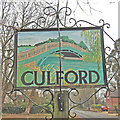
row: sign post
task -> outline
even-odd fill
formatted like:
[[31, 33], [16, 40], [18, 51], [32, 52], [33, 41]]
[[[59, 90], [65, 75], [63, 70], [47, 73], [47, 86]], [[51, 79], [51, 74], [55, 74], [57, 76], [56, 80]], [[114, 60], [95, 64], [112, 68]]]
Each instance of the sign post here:
[[69, 100], [68, 102], [68, 91], [62, 91], [61, 95], [60, 92], [56, 91], [58, 92], [55, 92], [54, 99], [54, 118], [60, 120], [58, 119], [65, 118], [63, 119], [68, 118], [69, 102], [68, 104]]
[[[64, 87], [79, 87], [83, 85], [92, 85], [98, 86], [107, 84], [106, 83], [106, 74], [104, 56], [104, 50], [103, 35], [102, 37], [103, 32], [101, 28], [102, 27], [93, 27], [91, 28], [83, 28], [61, 29], [61, 54], [60, 54], [59, 48], [59, 40], [58, 36], [57, 29], [43, 30], [21, 30], [16, 36], [16, 62], [15, 87], [19, 89], [20, 88], [54, 87], [59, 87], [60, 81], [61, 78], [61, 86]], [[61, 55], [61, 64], [62, 69], [60, 72], [59, 59], [60, 56]], [[60, 75], [61, 72], [61, 77]]]

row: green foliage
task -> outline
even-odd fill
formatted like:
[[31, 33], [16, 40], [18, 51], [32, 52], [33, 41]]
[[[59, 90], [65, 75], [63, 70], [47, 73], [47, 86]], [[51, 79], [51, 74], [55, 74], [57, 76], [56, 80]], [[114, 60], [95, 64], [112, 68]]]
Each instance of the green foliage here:
[[100, 31], [96, 30], [91, 30], [89, 31], [82, 31], [84, 32], [80, 35], [83, 37], [84, 37], [85, 41], [85, 43], [89, 45], [90, 52], [86, 54], [85, 58], [82, 60], [85, 62], [97, 62], [98, 64], [98, 69], [100, 69], [100, 63], [102, 60], [101, 46]]
[[49, 113], [49, 111], [53, 112], [53, 106], [51, 104], [47, 106], [47, 105], [48, 104], [44, 104], [42, 105], [47, 107], [43, 107], [45, 108], [44, 110], [41, 105], [41, 108], [39, 106], [33, 105], [30, 110], [31, 115], [32, 114], [45, 113]]
[[87, 49], [88, 51], [88, 48], [84, 42], [82, 40], [79, 44], [80, 47], [84, 49]]
[[[17, 104], [8, 103], [4, 104], [2, 109], [2, 113], [13, 114], [20, 114], [25, 112], [26, 108], [26, 103], [24, 102], [22, 102], [20, 103], [16, 105]], [[47, 104], [43, 104], [43, 106], [46, 106], [45, 109], [42, 109], [42, 105], [41, 108], [35, 105], [32, 106], [30, 110], [30, 114], [46, 113], [49, 113], [49, 111], [53, 112], [53, 103], [51, 106], [51, 104], [47, 106]]]
[[46, 43], [55, 42], [59, 42], [59, 41], [58, 37], [57, 39], [52, 39], [50, 38], [46, 41], [35, 44], [35, 46], [39, 46]]
[[30, 114], [35, 114], [42, 113], [43, 112], [42, 108], [39, 107], [35, 105], [33, 106], [32, 106], [30, 110]]
[[[82, 41], [78, 44], [73, 40], [69, 39], [69, 37], [67, 36], [63, 36], [59, 37], [62, 39], [62, 42], [67, 42], [72, 43], [84, 49], [88, 49], [84, 42]], [[53, 39], [49, 38], [48, 40], [40, 43], [35, 44], [35, 46], [39, 46], [46, 43], [55, 42], [59, 42], [59, 38]]]
[[73, 42], [75, 41], [68, 38], [70, 37], [66, 36], [61, 36], [61, 38], [63, 42], [67, 42], [76, 44], [76, 42]]
[[[17, 104], [18, 107], [26, 107], [27, 103], [28, 102], [23, 102], [21, 101], [20, 103], [20, 100]], [[16, 105], [16, 104], [15, 103], [15, 105]]]
[[100, 109], [101, 109], [101, 106], [103, 105], [99, 104], [93, 104], [92, 103], [91, 108]]
[[103, 105], [99, 104], [92, 104], [91, 107], [92, 112], [93, 111], [100, 112], [101, 110], [101, 106]]
[[7, 103], [3, 105], [2, 109], [2, 113], [13, 114], [17, 114], [24, 113], [26, 108], [26, 106], [24, 105], [18, 105]]
[[[118, 58], [117, 56], [118, 56], [118, 52], [117, 52], [118, 50], [117, 50], [119, 46], [120, 38], [118, 40], [116, 40], [115, 44], [114, 44], [114, 49], [113, 50], [112, 49], [110, 55], [108, 57], [107, 61], [106, 61], [106, 64], [107, 64], [108, 78], [111, 78], [111, 73], [116, 73], [116, 74], [114, 75], [114, 78], [116, 81], [119, 81], [119, 75], [118, 74], [119, 74], [119, 71], [117, 72], [118, 69], [120, 69], [118, 68], [118, 61], [117, 61]], [[117, 73], [116, 72], [117, 72]]]
[[117, 105], [114, 105], [114, 106], [115, 111], [118, 107]]
[[[46, 108], [46, 112], [49, 113], [49, 111], [53, 112], [53, 105], [49, 104], [51, 105], [44, 107]], [[46, 105], [48, 104], [43, 104]]]

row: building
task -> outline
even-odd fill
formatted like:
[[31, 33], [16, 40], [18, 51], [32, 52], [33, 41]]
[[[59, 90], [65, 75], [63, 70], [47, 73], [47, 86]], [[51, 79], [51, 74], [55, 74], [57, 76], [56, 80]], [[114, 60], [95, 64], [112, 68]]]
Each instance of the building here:
[[[108, 112], [111, 113], [117, 112], [118, 108], [118, 104], [120, 101], [120, 96], [118, 96], [118, 89], [115, 91], [110, 93], [110, 94], [106, 99], [106, 105], [108, 108]], [[109, 93], [108, 92], [108, 94], [109, 94]]]

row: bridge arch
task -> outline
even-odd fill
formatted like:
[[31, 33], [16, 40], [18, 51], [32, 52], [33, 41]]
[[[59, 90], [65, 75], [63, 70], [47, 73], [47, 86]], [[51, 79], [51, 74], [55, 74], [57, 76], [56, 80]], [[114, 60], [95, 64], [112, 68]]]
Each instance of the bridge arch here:
[[[47, 59], [51, 54], [59, 54], [59, 43], [46, 43], [48, 44], [41, 45], [30, 50], [25, 51], [18, 54], [17, 61], [22, 64], [25, 64], [33, 61], [37, 61], [37, 59], [40, 63], [40, 60], [43, 61]], [[86, 54], [89, 51], [87, 50], [86, 50], [72, 43], [64, 42], [63, 41], [61, 49], [61, 53], [64, 54], [64, 57], [82, 58], [82, 56]]]

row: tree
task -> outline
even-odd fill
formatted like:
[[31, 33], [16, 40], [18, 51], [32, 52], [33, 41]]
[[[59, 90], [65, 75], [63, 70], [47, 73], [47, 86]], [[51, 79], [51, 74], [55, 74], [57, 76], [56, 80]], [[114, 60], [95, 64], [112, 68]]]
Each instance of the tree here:
[[120, 39], [119, 39], [117, 40], [116, 40], [114, 45], [114, 49], [111, 50], [110, 55], [108, 55], [106, 65], [107, 65], [108, 77], [108, 78], [112, 80], [111, 77], [112, 79], [112, 75], [114, 79], [117, 83], [119, 80], [119, 74], [118, 76], [119, 72], [118, 74], [119, 70], [119, 62], [118, 51], [119, 43]]
[[107, 59], [106, 65], [107, 65], [108, 76], [109, 82], [108, 80], [108, 85], [109, 83], [112, 91], [113, 91], [117, 89], [118, 89], [118, 114], [120, 114], [120, 103], [119, 105], [120, 101], [120, 98], [119, 100], [120, 94], [120, 52], [119, 54], [120, 48], [120, 37], [119, 39], [115, 41], [114, 48], [111, 52]]
[[87, 53], [84, 59], [82, 60], [85, 61], [97, 62], [98, 68], [99, 70], [100, 66], [100, 62], [102, 61], [101, 57], [102, 59], [101, 48], [101, 43], [100, 32], [96, 30], [90, 30], [88, 31], [83, 31], [81, 35], [84, 39], [86, 44], [90, 45], [89, 46], [90, 53]]

